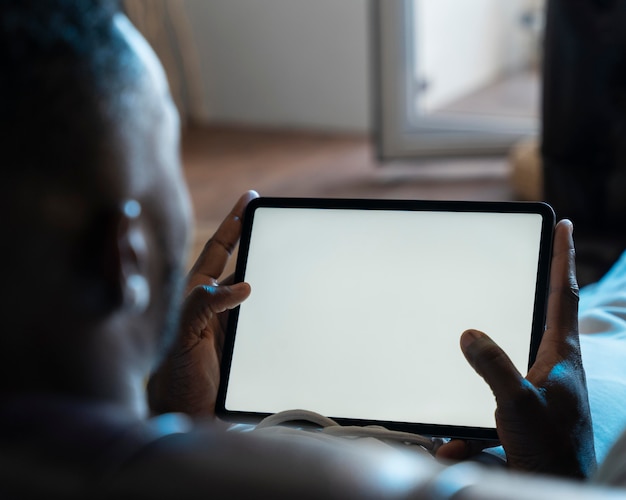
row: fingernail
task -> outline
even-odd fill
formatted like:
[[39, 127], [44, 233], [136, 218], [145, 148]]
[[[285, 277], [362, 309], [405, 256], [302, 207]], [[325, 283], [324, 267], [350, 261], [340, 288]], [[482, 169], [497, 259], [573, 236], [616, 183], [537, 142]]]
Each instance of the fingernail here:
[[215, 294], [217, 291], [217, 287], [209, 285], [203, 285], [203, 288], [207, 293], [211, 294]]
[[464, 349], [468, 347], [475, 341], [482, 337], [482, 334], [476, 330], [467, 330], [462, 334], [460, 343], [462, 348]]

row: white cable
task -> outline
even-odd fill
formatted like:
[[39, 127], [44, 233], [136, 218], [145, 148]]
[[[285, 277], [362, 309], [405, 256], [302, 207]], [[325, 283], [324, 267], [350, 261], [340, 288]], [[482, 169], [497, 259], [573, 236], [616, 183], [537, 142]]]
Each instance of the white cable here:
[[288, 423], [303, 422], [311, 423], [319, 427], [318, 431], [326, 435], [345, 438], [374, 438], [383, 441], [390, 441], [403, 444], [420, 446], [432, 455], [445, 441], [440, 438], [432, 438], [413, 433], [389, 430], [381, 426], [342, 426], [332, 419], [311, 411], [299, 409], [277, 412], [265, 418], [256, 426], [255, 430], [262, 430]]

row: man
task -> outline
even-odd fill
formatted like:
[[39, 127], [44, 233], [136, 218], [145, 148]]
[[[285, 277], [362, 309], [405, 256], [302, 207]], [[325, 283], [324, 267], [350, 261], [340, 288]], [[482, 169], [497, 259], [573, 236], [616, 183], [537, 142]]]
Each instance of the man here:
[[[430, 458], [365, 443], [307, 438], [303, 435], [268, 438], [235, 435], [199, 418], [213, 415], [225, 312], [241, 303], [252, 292], [246, 283], [230, 284], [219, 280], [238, 238], [242, 213], [253, 192], [244, 195], [206, 246], [185, 283], [181, 272], [190, 237], [190, 206], [178, 159], [178, 122], [161, 67], [149, 47], [124, 16], [105, 0], [2, 0], [0, 20], [0, 114], [4, 159], [2, 167], [2, 306], [3, 334], [0, 338], [0, 495], [29, 498], [36, 496], [190, 498], [256, 496], [278, 498], [412, 497], [447, 498], [460, 491], [503, 498], [535, 497], [558, 493], [571, 498], [612, 496], [610, 492], [573, 483], [504, 474], [467, 463], [446, 467]], [[524, 379], [498, 347], [480, 332], [467, 331], [460, 340], [467, 359], [492, 387], [498, 403], [497, 426], [511, 468], [579, 478], [592, 475], [595, 463], [588, 402], [577, 337], [577, 302], [571, 224], [562, 221], [556, 229], [547, 330], [535, 365]], [[441, 458], [464, 458], [474, 444], [453, 442], [439, 450]]]

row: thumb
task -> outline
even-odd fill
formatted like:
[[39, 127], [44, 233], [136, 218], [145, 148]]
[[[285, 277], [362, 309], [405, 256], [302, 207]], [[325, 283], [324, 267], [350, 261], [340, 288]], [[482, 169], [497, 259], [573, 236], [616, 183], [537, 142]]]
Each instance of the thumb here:
[[485, 334], [476, 330], [467, 330], [462, 334], [460, 342], [462, 351], [470, 365], [486, 382], [490, 387], [497, 401], [505, 400], [509, 396], [523, 384], [525, 380], [504, 351], [489, 337]]
[[236, 307], [246, 300], [251, 293], [251, 289], [248, 283], [242, 282], [231, 285], [204, 285], [196, 286], [189, 294], [185, 300], [184, 315], [192, 315], [210, 311], [212, 314], [218, 314]]
[[212, 312], [218, 314], [236, 307], [249, 297], [251, 290], [249, 283], [242, 282], [230, 285], [205, 285], [198, 287], [204, 294], [203, 300], [208, 305]]

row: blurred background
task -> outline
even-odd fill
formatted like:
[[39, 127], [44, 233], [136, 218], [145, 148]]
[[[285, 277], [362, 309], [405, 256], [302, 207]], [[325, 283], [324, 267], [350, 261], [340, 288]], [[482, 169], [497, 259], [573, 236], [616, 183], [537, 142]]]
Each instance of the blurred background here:
[[[197, 223], [195, 255], [242, 192], [254, 188], [262, 195], [421, 199], [506, 200], [541, 200], [545, 198], [540, 153], [543, 50], [546, 2], [538, 0], [124, 0], [127, 14], [148, 39], [164, 64], [183, 123], [182, 157], [193, 200]], [[590, 282], [600, 276], [617, 256], [618, 249], [593, 249], [590, 265], [579, 268], [581, 282]]]

